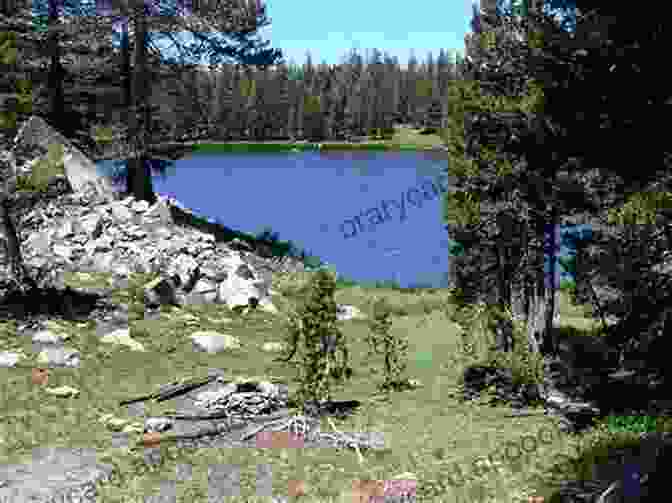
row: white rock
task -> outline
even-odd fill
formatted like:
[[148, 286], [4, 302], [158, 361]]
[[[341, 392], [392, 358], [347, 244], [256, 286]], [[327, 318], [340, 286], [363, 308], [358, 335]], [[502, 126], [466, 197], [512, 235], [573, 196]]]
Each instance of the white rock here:
[[211, 353], [216, 353], [228, 349], [235, 349], [240, 348], [240, 341], [237, 337], [226, 334], [221, 334], [214, 331], [199, 331], [192, 334], [190, 337], [197, 349]]

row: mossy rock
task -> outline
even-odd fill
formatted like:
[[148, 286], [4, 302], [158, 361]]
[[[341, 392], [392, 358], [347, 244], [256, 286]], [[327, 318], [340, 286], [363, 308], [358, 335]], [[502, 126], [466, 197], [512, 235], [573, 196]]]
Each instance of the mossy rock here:
[[29, 175], [21, 175], [17, 176], [17, 191], [40, 192], [45, 192], [48, 188], [50, 181], [58, 176], [65, 176], [65, 170], [63, 156], [63, 144], [49, 144], [47, 156], [38, 160], [32, 165]]

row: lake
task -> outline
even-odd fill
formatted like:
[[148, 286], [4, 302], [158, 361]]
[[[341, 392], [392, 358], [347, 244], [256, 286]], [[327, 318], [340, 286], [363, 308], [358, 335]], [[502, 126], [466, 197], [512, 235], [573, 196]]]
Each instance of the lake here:
[[[281, 240], [290, 240], [298, 247], [337, 267], [340, 274], [355, 281], [371, 282], [393, 279], [403, 286], [418, 283], [445, 286], [448, 267], [448, 237], [443, 224], [443, 195], [447, 189], [447, 154], [440, 152], [418, 151], [322, 151], [286, 152], [191, 154], [177, 161], [165, 179], [154, 177], [153, 182], [157, 193], [175, 198], [187, 209], [237, 230], [255, 235], [270, 227]], [[98, 161], [100, 173], [108, 173], [112, 161]]]

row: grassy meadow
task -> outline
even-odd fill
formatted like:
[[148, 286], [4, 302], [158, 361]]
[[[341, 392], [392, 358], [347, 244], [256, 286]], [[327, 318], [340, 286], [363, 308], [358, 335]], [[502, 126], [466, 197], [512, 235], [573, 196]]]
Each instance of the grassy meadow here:
[[[204, 376], [208, 368], [223, 368], [233, 376], [272, 376], [286, 381], [293, 392], [294, 369], [273, 361], [276, 355], [260, 350], [264, 342], [283, 342], [283, 317], [259, 311], [232, 312], [222, 305], [165, 309], [158, 320], [143, 320], [138, 289], [148, 277], [137, 276], [128, 289], [117, 292], [117, 299], [131, 305], [131, 336], [148, 351], [134, 351], [124, 346], [103, 344], [95, 334], [94, 323], [53, 322], [53, 328], [72, 335], [66, 343], [82, 351], [80, 368], [52, 368], [48, 386], [70, 386], [80, 393], [71, 397], [52, 396], [31, 382], [31, 371], [37, 364], [29, 358], [14, 368], [0, 368], [2, 419], [0, 423], [0, 457], [11, 463], [29, 460], [32, 448], [39, 445], [96, 447], [100, 461], [116, 465], [114, 481], [98, 485], [100, 503], [145, 501], [146, 496], [157, 495], [160, 482], [174, 480], [178, 502], [207, 502], [207, 469], [210, 464], [225, 463], [240, 466], [240, 495], [230, 501], [265, 501], [256, 495], [256, 470], [259, 463], [272, 465], [274, 495], [288, 495], [300, 480], [304, 493], [291, 501], [363, 501], [354, 498], [362, 480], [387, 480], [399, 475], [416, 478], [418, 501], [519, 503], [533, 496], [550, 496], [557, 482], [589, 473], [590, 462], [557, 467], [558, 459], [576, 458], [583, 450], [608, 440], [610, 444], [631, 442], [635, 435], [626, 428], [603, 429], [579, 437], [560, 433], [555, 422], [541, 413], [512, 418], [510, 406], [489, 406], [482, 402], [464, 403], [459, 400], [459, 378], [465, 367], [483, 357], [482, 349], [490, 335], [483, 332], [465, 338], [463, 330], [448, 318], [453, 308], [449, 291], [438, 289], [408, 291], [357, 285], [342, 279], [334, 296], [338, 303], [355, 305], [369, 314], [373, 297], [382, 297], [391, 305], [392, 319], [391, 333], [409, 342], [406, 376], [421, 382], [417, 389], [380, 394], [376, 385], [381, 376], [370, 371], [382, 367], [382, 357], [367, 358], [365, 338], [370, 328], [366, 320], [341, 321], [355, 373], [350, 381], [333, 395], [336, 400], [359, 400], [364, 404], [351, 418], [333, 420], [339, 431], [376, 431], [384, 434], [388, 448], [381, 452], [364, 453], [361, 463], [355, 451], [328, 449], [180, 449], [169, 443], [160, 445], [161, 463], [156, 467], [143, 461], [143, 447], [114, 447], [111, 442], [113, 431], [102, 419], [105, 414], [139, 426], [130, 438], [140, 439], [142, 421], [118, 405], [120, 400], [154, 391], [160, 385], [181, 377]], [[213, 330], [240, 337], [241, 347], [213, 355], [194, 351], [187, 335], [196, 330]], [[310, 279], [312, 273], [276, 276], [274, 302], [282, 314], [299, 302], [296, 291]], [[594, 334], [595, 325], [563, 293], [562, 322], [573, 327], [576, 335]], [[3, 349], [31, 352], [31, 341], [16, 340], [14, 323], [5, 322], [1, 326], [0, 341]], [[545, 439], [532, 451], [515, 460], [500, 456], [507, 443], [520, 444], [524, 436]], [[99, 285], [106, 277], [74, 275], [67, 280], [72, 285]], [[176, 480], [175, 471], [180, 463], [193, 466], [191, 481]], [[170, 401], [161, 403], [145, 402], [147, 416], [171, 409]], [[464, 473], [466, 484], [455, 483], [457, 465]], [[322, 420], [322, 431], [333, 431], [327, 422]]]

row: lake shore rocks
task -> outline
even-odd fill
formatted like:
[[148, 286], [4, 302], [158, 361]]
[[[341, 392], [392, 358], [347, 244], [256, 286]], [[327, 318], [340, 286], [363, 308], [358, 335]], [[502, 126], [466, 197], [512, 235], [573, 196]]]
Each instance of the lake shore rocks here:
[[[66, 177], [54, 176], [54, 190], [47, 193], [15, 193], [11, 195], [12, 218], [18, 231], [24, 263], [34, 279], [46, 277], [55, 284], [65, 271], [106, 272], [123, 278], [134, 272], [161, 275], [146, 289], [147, 305], [154, 306], [161, 303], [184, 304], [211, 302], [224, 302], [231, 307], [248, 304], [252, 297], [262, 309], [273, 309], [260, 277], [245, 260], [244, 252], [234, 251], [222, 243], [216, 244], [213, 235], [173, 224], [169, 203], [161, 198], [152, 207], [145, 201], [136, 201], [129, 197], [119, 201], [118, 195], [107, 191], [87, 191], [83, 189], [102, 186], [96, 183], [101, 177], [79, 185], [79, 191], [72, 184], [73, 179], [79, 182], [76, 169], [68, 169], [74, 164], [65, 160]], [[24, 149], [38, 142], [33, 136], [46, 127], [39, 119], [31, 119], [21, 130], [14, 143]], [[15, 168], [27, 171], [36, 163], [32, 161]]]

